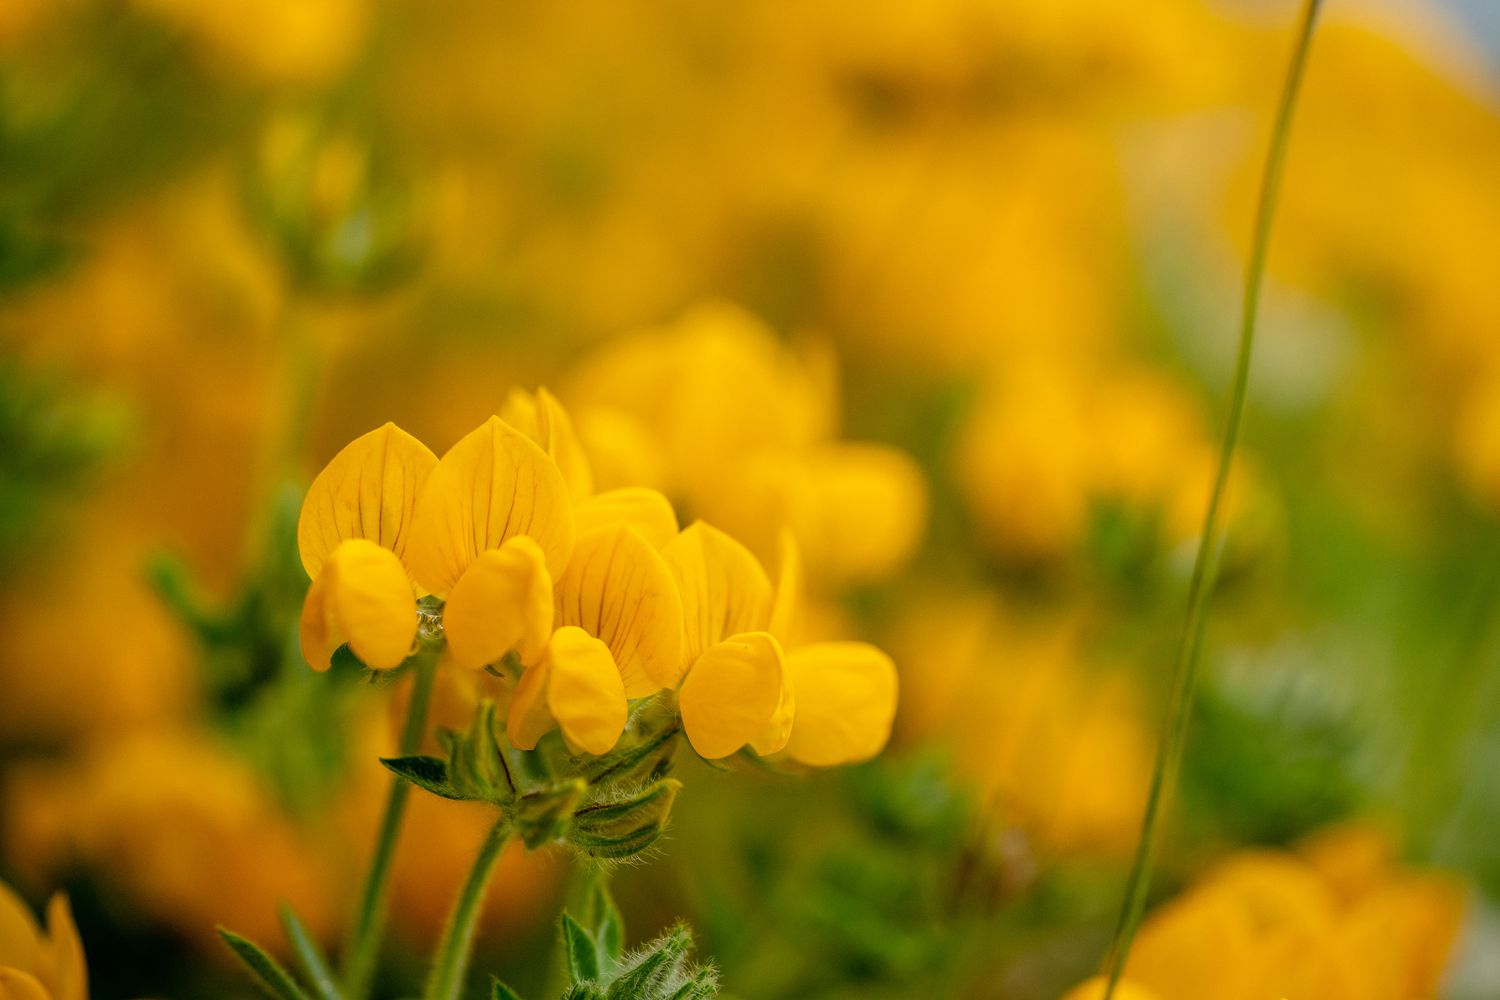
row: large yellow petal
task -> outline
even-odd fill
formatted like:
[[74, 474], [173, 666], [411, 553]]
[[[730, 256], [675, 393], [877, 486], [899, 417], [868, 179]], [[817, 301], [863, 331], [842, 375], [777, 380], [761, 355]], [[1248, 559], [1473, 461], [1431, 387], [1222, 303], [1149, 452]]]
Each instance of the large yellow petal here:
[[576, 626], [605, 643], [614, 657], [628, 698], [640, 698], [677, 684], [682, 657], [683, 611], [679, 591], [665, 560], [636, 530], [623, 522], [580, 536], [566, 570], [555, 587], [556, 623], [560, 626]]
[[310, 578], [316, 578], [332, 552], [346, 539], [367, 539], [402, 556], [409, 537], [413, 511], [420, 492], [439, 460], [424, 444], [392, 423], [388, 423], [354, 440], [335, 456], [313, 481], [304, 500], [298, 523], [298, 544], [302, 562]]
[[807, 765], [824, 766], [851, 763], [871, 758], [883, 748], [889, 737], [897, 700], [897, 673], [891, 658], [877, 648], [862, 642], [831, 642], [811, 645], [794, 650], [787, 656], [787, 668], [796, 696], [796, 715], [786, 750], [793, 758]]
[[547, 657], [550, 667], [547, 696], [549, 708], [556, 719], [570, 748], [575, 751], [601, 755], [613, 749], [623, 731], [627, 719], [628, 705], [621, 674], [608, 647], [602, 642], [573, 625], [557, 629], [548, 647]]
[[567, 561], [573, 542], [572, 509], [566, 484], [555, 463], [529, 438], [495, 416], [454, 445], [434, 468], [416, 506], [405, 558], [416, 581], [433, 593], [445, 597], [478, 555], [520, 535], [531, 537], [543, 551], [548, 571], [556, 578]]
[[533, 750], [540, 738], [558, 725], [548, 706], [547, 694], [550, 678], [550, 662], [545, 658], [525, 670], [512, 696], [507, 719], [507, 738], [514, 747], [523, 750]]
[[502, 407], [500, 417], [539, 445], [557, 465], [575, 501], [589, 497], [593, 492], [593, 475], [589, 461], [567, 412], [559, 401], [543, 386], [534, 395], [519, 389], [513, 390]]
[[43, 950], [41, 930], [30, 908], [23, 899], [4, 883], [0, 881], [0, 966], [10, 966], [21, 969], [32, 969], [36, 967]]
[[625, 487], [599, 493], [575, 505], [575, 522], [577, 534], [581, 536], [590, 531], [622, 523], [629, 525], [656, 548], [660, 549], [678, 535], [679, 527], [678, 520], [670, 502], [660, 491], [646, 487]]
[[333, 653], [346, 642], [364, 664], [373, 669], [392, 669], [405, 661], [417, 633], [417, 614], [409, 580], [401, 561], [390, 551], [364, 539], [350, 539], [340, 544], [329, 557], [305, 598], [300, 627], [301, 648], [305, 659], [317, 670], [327, 670]]
[[697, 521], [665, 546], [661, 552], [678, 583], [682, 597], [684, 624], [684, 670], [698, 659], [708, 648], [734, 634], [764, 630], [769, 625], [772, 605], [772, 587], [758, 560], [741, 544], [720, 530]]
[[444, 607], [444, 626], [450, 653], [458, 664], [475, 670], [497, 662], [514, 649], [524, 665], [534, 663], [542, 655], [553, 626], [553, 584], [540, 547], [527, 535], [509, 538], [499, 548], [483, 552], [454, 585]]
[[699, 657], [683, 682], [678, 696], [685, 734], [697, 753], [708, 760], [727, 757], [766, 732], [783, 700], [785, 669], [781, 647], [768, 632], [740, 633], [710, 647]]
[[[1106, 994], [1107, 979], [1103, 977], [1095, 977], [1077, 987], [1066, 995], [1062, 1000], [1103, 1000]], [[1128, 980], [1121, 980], [1116, 985], [1113, 995], [1116, 1000], [1157, 1000], [1157, 995], [1143, 986], [1139, 985]]]
[[86, 963], [82, 945], [67, 898], [58, 892], [48, 901], [47, 916], [50, 957], [50, 967], [53, 971], [53, 1000], [87, 1000], [88, 992]]
[[54, 1000], [53, 996], [36, 977], [22, 970], [7, 966], [0, 966], [0, 1000]]

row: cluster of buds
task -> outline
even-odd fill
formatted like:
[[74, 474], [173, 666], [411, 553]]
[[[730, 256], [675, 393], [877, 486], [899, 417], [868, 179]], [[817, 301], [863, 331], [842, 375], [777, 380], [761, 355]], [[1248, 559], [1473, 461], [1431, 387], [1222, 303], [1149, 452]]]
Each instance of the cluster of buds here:
[[[513, 813], [517, 831], [536, 844], [568, 831], [569, 840], [593, 854], [617, 856], [638, 851], [640, 816], [665, 815], [677, 786], [661, 775], [680, 734], [700, 757], [713, 761], [746, 751], [819, 767], [854, 762], [876, 755], [888, 738], [896, 701], [896, 669], [884, 652], [861, 642], [796, 643], [801, 570], [796, 544], [786, 535], [774, 579], [743, 544], [704, 522], [681, 529], [670, 500], [653, 489], [630, 487], [595, 493], [589, 464], [565, 410], [547, 391], [513, 393], [501, 412], [455, 444], [442, 458], [391, 423], [354, 440], [328, 464], [307, 493], [297, 530], [302, 562], [312, 580], [300, 621], [302, 651], [313, 668], [326, 669], [341, 645], [376, 672], [396, 669], [424, 650], [459, 669], [482, 670], [513, 680], [499, 727], [494, 706], [482, 705], [471, 731], [447, 738], [448, 759], [406, 757], [388, 765], [416, 784], [449, 797], [489, 801]], [[540, 749], [544, 763], [511, 757]]]

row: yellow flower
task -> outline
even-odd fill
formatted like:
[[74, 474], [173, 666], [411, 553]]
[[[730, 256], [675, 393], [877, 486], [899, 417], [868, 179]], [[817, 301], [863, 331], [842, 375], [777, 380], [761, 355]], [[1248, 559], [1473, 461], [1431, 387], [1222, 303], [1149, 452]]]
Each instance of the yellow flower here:
[[24, 901], [0, 881], [0, 1000], [86, 1000], [88, 989], [83, 950], [66, 898], [60, 894], [52, 896], [47, 908], [47, 929], [43, 930]]
[[365, 37], [369, 13], [366, 0], [322, 0], [313, 4], [297, 0], [133, 0], [136, 6], [177, 26], [204, 50], [204, 57], [217, 68], [223, 63], [257, 80], [268, 82], [313, 83], [323, 81], [346, 68]]
[[662, 550], [682, 593], [685, 630], [678, 696], [685, 733], [697, 753], [710, 760], [725, 757], [748, 745], [763, 756], [786, 750], [791, 758], [810, 765], [832, 765], [865, 759], [880, 751], [888, 737], [896, 699], [895, 667], [884, 653], [862, 642], [819, 643], [786, 653], [772, 628], [790, 632], [796, 599], [797, 563], [792, 546], [785, 547], [780, 597], [754, 556], [730, 536], [700, 521], [689, 527]]
[[557, 464], [575, 501], [585, 499], [593, 493], [593, 476], [589, 462], [570, 418], [557, 399], [546, 388], [538, 388], [535, 395], [516, 388], [511, 392], [500, 412], [501, 419], [528, 436]]
[[305, 498], [298, 525], [298, 544], [303, 565], [313, 582], [304, 603], [300, 629], [302, 654], [315, 669], [327, 670], [334, 650], [345, 643], [372, 669], [393, 669], [406, 659], [416, 635], [415, 596], [402, 557], [410, 545], [416, 500], [439, 461], [422, 443], [389, 422], [346, 446], [315, 479]]
[[512, 743], [525, 750], [535, 746], [538, 739], [557, 724], [570, 746], [600, 755], [612, 748], [624, 729], [628, 699], [646, 697], [676, 683], [683, 638], [683, 604], [664, 557], [627, 521], [619, 520], [580, 535], [565, 573], [557, 581], [552, 609], [558, 629], [549, 642], [545, 658], [528, 668], [518, 686], [510, 708], [508, 728]]
[[[1105, 1000], [1107, 981], [1104, 977], [1095, 977], [1078, 986], [1064, 996], [1063, 1000]], [[1149, 990], [1130, 981], [1121, 979], [1117, 984], [1113, 995], [1116, 1000], [1160, 1000], [1157, 996]]]

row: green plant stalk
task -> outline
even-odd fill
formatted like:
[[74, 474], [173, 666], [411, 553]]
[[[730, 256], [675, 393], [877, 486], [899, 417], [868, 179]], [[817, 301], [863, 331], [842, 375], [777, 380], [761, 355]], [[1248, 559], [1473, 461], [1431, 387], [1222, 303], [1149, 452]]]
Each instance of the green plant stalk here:
[[510, 838], [511, 831], [507, 821], [503, 816], [490, 830], [476, 858], [444, 930], [423, 1000], [460, 1000], [472, 948], [473, 938], [486, 889], [502, 850]]
[[1263, 171], [1255, 219], [1251, 254], [1246, 267], [1236, 366], [1215, 477], [1190, 582], [1187, 617], [1174, 664], [1173, 680], [1160, 744], [1119, 922], [1107, 959], [1107, 983], [1104, 1000], [1112, 999], [1144, 912], [1159, 847], [1161, 814], [1166, 793], [1177, 783], [1199, 669], [1208, 605], [1217, 575], [1223, 499], [1242, 420], [1271, 228], [1283, 173], [1291, 124], [1322, 0], [1305, 0], [1295, 45], [1285, 79]]
[[[344, 972], [344, 993], [348, 1000], [365, 1000], [375, 968], [385, 924], [390, 873], [411, 785], [393, 775], [374, 853], [363, 887]], [[438, 657], [437, 650], [424, 647], [416, 654], [414, 666], [415, 677], [400, 740], [400, 755], [407, 756], [418, 752], [425, 731]]]

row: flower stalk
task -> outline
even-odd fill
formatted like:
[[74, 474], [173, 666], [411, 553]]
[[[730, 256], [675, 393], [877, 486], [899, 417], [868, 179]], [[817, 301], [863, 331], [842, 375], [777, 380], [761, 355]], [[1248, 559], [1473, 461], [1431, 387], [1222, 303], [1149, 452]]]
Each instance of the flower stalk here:
[[1198, 674], [1209, 601], [1217, 578], [1223, 501], [1243, 414], [1271, 229], [1283, 174], [1291, 124], [1322, 0], [1305, 0], [1296, 41], [1285, 78], [1261, 180], [1250, 256], [1247, 263], [1234, 376], [1212, 490], [1190, 580], [1186, 621], [1178, 648], [1163, 731], [1119, 922], [1106, 962], [1108, 982], [1103, 1000], [1112, 1000], [1144, 911], [1160, 843], [1161, 814], [1166, 793], [1177, 785]]
[[[365, 1000], [375, 968], [385, 924], [390, 875], [410, 787], [407, 782], [393, 775], [372, 861], [363, 888], [345, 971], [345, 995], [348, 1000]], [[411, 755], [419, 750], [425, 729], [439, 653], [438, 649], [424, 645], [414, 657], [414, 681], [399, 743], [401, 755]]]
[[451, 914], [440, 942], [432, 972], [422, 1000], [456, 1000], [460, 997], [472, 949], [474, 935], [486, 890], [501, 853], [511, 835], [511, 828], [507, 818], [502, 817], [491, 829], [481, 847]]

